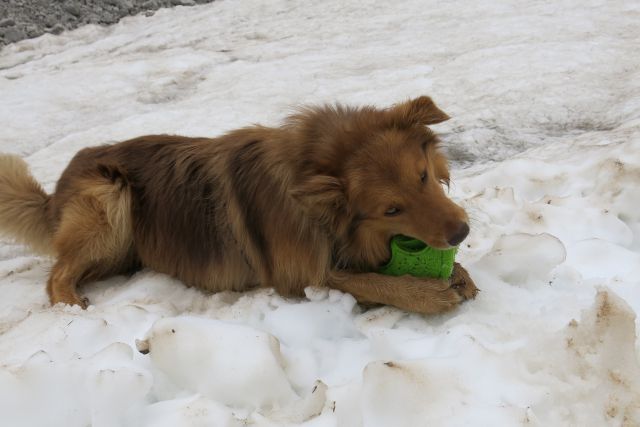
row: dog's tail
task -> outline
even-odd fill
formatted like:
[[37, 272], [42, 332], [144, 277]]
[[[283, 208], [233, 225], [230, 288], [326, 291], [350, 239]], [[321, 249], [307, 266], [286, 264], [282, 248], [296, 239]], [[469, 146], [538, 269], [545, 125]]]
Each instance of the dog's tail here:
[[35, 251], [46, 254], [51, 253], [51, 241], [53, 233], [53, 228], [49, 220], [47, 212], [50, 196], [45, 193], [43, 189], [30, 173], [27, 164], [20, 158], [16, 156], [0, 154], [0, 234], [13, 238], [18, 242], [29, 245]]

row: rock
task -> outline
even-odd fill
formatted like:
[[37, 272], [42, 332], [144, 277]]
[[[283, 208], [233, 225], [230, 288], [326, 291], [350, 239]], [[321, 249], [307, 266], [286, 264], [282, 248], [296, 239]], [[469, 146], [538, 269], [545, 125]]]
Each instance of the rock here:
[[57, 24], [51, 29], [51, 33], [57, 35], [63, 32], [65, 29], [61, 24]]
[[26, 31], [27, 35], [29, 38], [33, 38], [38, 36], [42, 34], [42, 31], [35, 25], [28, 25]]
[[192, 6], [198, 4], [209, 3], [214, 0], [68, 0], [0, 0], [0, 47], [27, 38], [36, 37], [46, 32], [55, 34], [74, 29], [86, 24], [110, 25], [116, 23], [123, 17], [143, 13], [148, 16], [153, 15], [156, 10], [162, 7], [181, 6]]
[[81, 11], [78, 5], [72, 3], [63, 5], [63, 10], [64, 10], [72, 15], [76, 17], [78, 17], [81, 15]]
[[57, 20], [54, 16], [48, 15], [50, 16], [45, 17], [44, 22], [46, 27], [47, 27], [51, 28], [55, 26], [57, 22]]
[[0, 27], [10, 27], [15, 25], [15, 21], [13, 19], [9, 18], [8, 18], [0, 21]]
[[24, 39], [26, 35], [22, 30], [14, 28], [10, 28], [4, 32], [4, 37], [7, 43], [13, 43], [18, 41]]

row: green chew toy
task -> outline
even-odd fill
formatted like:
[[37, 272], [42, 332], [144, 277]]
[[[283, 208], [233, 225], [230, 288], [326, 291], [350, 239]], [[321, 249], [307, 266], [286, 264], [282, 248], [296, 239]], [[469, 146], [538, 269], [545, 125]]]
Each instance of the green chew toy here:
[[444, 279], [448, 279], [452, 273], [457, 247], [443, 250], [433, 248], [428, 246], [422, 241], [406, 236], [399, 235], [392, 238], [391, 243], [391, 260], [378, 271], [382, 274], [396, 276], [407, 274], [418, 277], [428, 277]]

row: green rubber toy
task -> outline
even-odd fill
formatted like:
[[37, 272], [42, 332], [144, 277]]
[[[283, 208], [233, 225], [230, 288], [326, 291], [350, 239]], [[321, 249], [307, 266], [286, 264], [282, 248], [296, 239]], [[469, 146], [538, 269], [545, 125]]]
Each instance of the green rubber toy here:
[[443, 250], [437, 249], [430, 247], [421, 241], [407, 236], [398, 235], [392, 238], [391, 243], [391, 260], [378, 271], [382, 274], [396, 276], [404, 275], [406, 274], [418, 277], [428, 277], [444, 279], [449, 279], [452, 274], [457, 247]]

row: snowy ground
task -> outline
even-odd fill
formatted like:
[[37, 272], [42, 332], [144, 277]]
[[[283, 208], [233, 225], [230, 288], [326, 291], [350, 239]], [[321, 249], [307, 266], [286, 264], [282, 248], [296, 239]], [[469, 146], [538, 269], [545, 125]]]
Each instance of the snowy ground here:
[[253, 122], [275, 125], [291, 105], [336, 101], [384, 106], [416, 95], [430, 94], [454, 119], [438, 126], [455, 161], [453, 195], [471, 212], [473, 230], [459, 256], [483, 291], [478, 297], [447, 316], [421, 317], [387, 307], [363, 312], [349, 295], [310, 289], [306, 300], [286, 300], [267, 290], [243, 294], [206, 295], [151, 271], [88, 286], [90, 310], [48, 305], [43, 286], [51, 263], [5, 241], [0, 244], [0, 415], [6, 426], [384, 426], [640, 426], [640, 371], [635, 313], [640, 312], [640, 62], [638, 51], [640, 4], [636, 1], [423, 2], [328, 2], [216, 2], [206, 6], [159, 11], [154, 17], [131, 17], [110, 28], [87, 27], [56, 37], [50, 35], [6, 47], [0, 55], [0, 150], [25, 155], [35, 174], [50, 190], [69, 158], [81, 147], [152, 133], [212, 135]]

